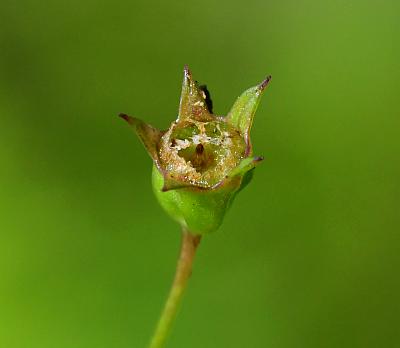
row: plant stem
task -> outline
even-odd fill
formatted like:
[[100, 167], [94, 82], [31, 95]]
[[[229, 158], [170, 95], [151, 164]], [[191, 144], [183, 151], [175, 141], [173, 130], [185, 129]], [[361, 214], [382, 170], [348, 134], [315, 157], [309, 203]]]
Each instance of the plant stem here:
[[174, 280], [164, 308], [151, 341], [149, 348], [159, 348], [163, 347], [173, 323], [175, 317], [187, 285], [187, 283], [192, 271], [192, 266], [197, 247], [201, 239], [201, 235], [194, 235], [184, 229], [182, 231], [182, 241], [180, 255], [178, 261]]

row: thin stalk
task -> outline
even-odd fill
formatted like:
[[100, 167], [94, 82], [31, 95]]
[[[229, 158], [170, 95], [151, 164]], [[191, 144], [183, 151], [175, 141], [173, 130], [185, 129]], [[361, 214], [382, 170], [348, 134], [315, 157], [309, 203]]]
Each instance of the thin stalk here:
[[187, 283], [192, 271], [192, 266], [197, 247], [201, 239], [201, 235], [194, 235], [184, 229], [182, 231], [182, 240], [180, 254], [178, 261], [174, 280], [164, 308], [151, 341], [149, 348], [159, 348], [163, 347], [170, 331], [175, 317], [187, 285]]

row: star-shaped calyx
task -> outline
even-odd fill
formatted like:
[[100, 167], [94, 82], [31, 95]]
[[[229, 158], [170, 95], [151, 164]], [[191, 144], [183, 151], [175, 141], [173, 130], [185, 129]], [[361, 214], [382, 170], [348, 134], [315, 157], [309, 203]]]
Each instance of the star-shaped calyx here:
[[250, 133], [254, 115], [263, 92], [270, 80], [268, 76], [262, 83], [245, 91], [236, 101], [226, 117], [214, 115], [210, 107], [211, 103], [207, 90], [199, 85], [193, 79], [190, 70], [185, 66], [178, 117], [166, 131], [159, 130], [134, 117], [123, 114], [119, 115], [133, 127], [153, 160], [156, 167], [163, 179], [162, 191], [186, 188], [194, 190], [216, 190], [225, 186], [233, 186], [238, 189], [245, 173], [252, 169], [261, 161], [263, 157], [253, 157]]

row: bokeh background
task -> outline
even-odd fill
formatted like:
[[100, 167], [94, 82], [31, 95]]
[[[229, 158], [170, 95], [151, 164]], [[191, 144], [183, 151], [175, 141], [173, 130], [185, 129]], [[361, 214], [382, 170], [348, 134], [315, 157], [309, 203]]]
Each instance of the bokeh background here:
[[349, 0], [217, 1], [205, 0], [196, 2], [75, 0], [65, 1], [1, 0], [0, 13], [0, 348], [111, 348], [146, 347], [172, 280], [180, 239], [179, 227], [164, 214], [152, 194], [150, 180], [151, 162], [138, 140], [117, 114], [124, 111], [165, 129], [176, 116], [184, 63], [190, 66], [197, 81], [208, 84], [217, 114], [226, 114], [238, 94], [270, 74], [274, 77], [257, 112], [252, 136], [256, 154], [265, 155], [266, 161], [257, 168], [253, 182], [238, 197], [219, 232], [202, 240], [191, 282], [168, 346], [177, 348], [296, 347], [355, 348], [400, 347], [400, 282], [399, 278], [400, 186], [400, 105], [400, 3], [396, 1]]

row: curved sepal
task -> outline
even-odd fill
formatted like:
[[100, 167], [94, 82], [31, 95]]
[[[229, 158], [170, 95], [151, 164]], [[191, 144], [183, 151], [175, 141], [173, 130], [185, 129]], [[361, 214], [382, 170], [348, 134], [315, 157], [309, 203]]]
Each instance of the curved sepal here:
[[191, 184], [181, 180], [176, 179], [169, 174], [164, 172], [165, 173], [162, 173], [164, 181], [163, 180], [163, 185], [161, 191], [164, 192], [193, 186]]
[[257, 86], [250, 88], [240, 95], [234, 104], [232, 108], [226, 117], [226, 121], [238, 129], [239, 129], [246, 142], [247, 148], [245, 156], [251, 155], [252, 151], [252, 146], [250, 140], [250, 131], [252, 124], [254, 115], [258, 106], [262, 93], [268, 84], [271, 78], [269, 75], [262, 83]]
[[130, 124], [146, 149], [150, 156], [155, 162], [159, 163], [157, 146], [162, 136], [165, 132], [159, 130], [149, 125], [137, 118], [129, 116], [125, 114], [118, 115]]
[[[254, 157], [250, 157], [242, 159], [236, 168], [235, 168], [222, 180], [218, 183], [211, 187], [206, 188], [202, 187], [198, 187], [194, 186], [189, 183], [183, 181], [178, 178], [174, 178], [170, 173], [166, 173], [161, 170], [160, 172], [163, 177], [163, 185], [160, 191], [165, 192], [190, 187], [199, 191], [205, 192], [209, 191], [210, 192], [214, 190], [222, 188], [226, 188], [232, 186], [232, 180], [236, 177], [242, 177], [248, 172], [257, 166], [264, 158], [261, 156]], [[238, 182], [234, 182], [233, 186], [237, 186]]]
[[248, 157], [243, 159], [236, 168], [235, 168], [228, 174], [228, 178], [232, 178], [236, 176], [242, 176], [249, 171], [256, 167], [264, 158], [261, 156], [258, 156], [254, 157]]

